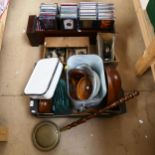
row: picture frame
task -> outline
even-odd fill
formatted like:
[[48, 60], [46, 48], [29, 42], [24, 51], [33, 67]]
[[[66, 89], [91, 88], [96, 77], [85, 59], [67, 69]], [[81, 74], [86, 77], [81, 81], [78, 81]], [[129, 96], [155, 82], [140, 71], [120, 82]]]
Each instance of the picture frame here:
[[84, 54], [88, 54], [88, 52], [87, 48], [76, 48], [75, 50], [75, 54], [78, 55]]

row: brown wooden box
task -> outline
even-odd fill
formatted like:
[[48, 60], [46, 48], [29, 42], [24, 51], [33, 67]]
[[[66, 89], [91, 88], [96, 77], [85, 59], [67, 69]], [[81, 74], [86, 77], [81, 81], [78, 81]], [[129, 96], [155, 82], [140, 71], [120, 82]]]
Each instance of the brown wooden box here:
[[8, 141], [8, 129], [4, 127], [0, 127], [0, 142], [3, 142]]

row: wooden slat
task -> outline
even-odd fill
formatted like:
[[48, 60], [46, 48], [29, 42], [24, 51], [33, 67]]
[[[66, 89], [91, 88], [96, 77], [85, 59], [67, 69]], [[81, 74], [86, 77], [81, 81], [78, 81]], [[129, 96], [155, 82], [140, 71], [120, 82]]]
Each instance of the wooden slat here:
[[155, 83], [155, 61], [153, 61], [152, 65], [151, 63], [151, 68], [154, 81]]
[[151, 44], [155, 43], [154, 38], [155, 38], [154, 31], [153, 27], [150, 21], [146, 11], [142, 9], [140, 2], [140, 0], [133, 0], [134, 7], [137, 15], [140, 27], [144, 41], [146, 49], [145, 48], [144, 53], [142, 57], [137, 61], [136, 66], [136, 71], [137, 75], [142, 75], [151, 65], [151, 68], [154, 80], [155, 82], [155, 60], [154, 56], [155, 50], [154, 46]]
[[48, 37], [46, 38], [45, 39], [44, 46], [49, 47], [61, 47], [59, 48], [64, 47], [88, 47], [89, 45], [89, 38], [87, 37]]
[[154, 33], [153, 28], [148, 17], [146, 12], [141, 9], [140, 8], [137, 12], [137, 15], [139, 22], [140, 27], [144, 41], [146, 47], [148, 47], [150, 43], [154, 37]]
[[0, 127], [0, 142], [2, 142], [5, 141], [3, 142], [8, 141], [8, 129], [3, 127]]
[[133, 0], [134, 5], [135, 9], [138, 19], [141, 31], [143, 36], [144, 42], [146, 47], [148, 47], [150, 43], [154, 37], [154, 32], [153, 27], [151, 23], [147, 14], [146, 10], [143, 10], [140, 3], [140, 0]]
[[138, 8], [141, 8], [141, 5], [139, 0], [133, 0], [134, 7], [136, 12], [140, 9]]
[[136, 73], [137, 75], [141, 75], [150, 67], [153, 62], [154, 64], [155, 56], [155, 37], [153, 40], [148, 47], [149, 48], [146, 48], [144, 53], [142, 57], [140, 58], [139, 59], [136, 64], [135, 69], [136, 67]]
[[6, 20], [8, 9], [8, 7], [7, 7], [0, 19], [0, 50], [1, 48], [3, 39], [3, 35], [4, 33]]

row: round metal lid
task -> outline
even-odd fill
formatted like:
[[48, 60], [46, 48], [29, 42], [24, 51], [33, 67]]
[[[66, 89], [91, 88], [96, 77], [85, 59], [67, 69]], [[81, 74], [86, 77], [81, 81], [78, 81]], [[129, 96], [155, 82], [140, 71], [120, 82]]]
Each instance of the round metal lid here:
[[36, 125], [34, 129], [32, 134], [32, 138], [33, 142], [36, 147], [37, 148], [43, 151], [48, 151], [56, 147], [59, 142], [60, 136], [60, 131], [58, 127], [55, 123], [48, 121], [44, 121]]

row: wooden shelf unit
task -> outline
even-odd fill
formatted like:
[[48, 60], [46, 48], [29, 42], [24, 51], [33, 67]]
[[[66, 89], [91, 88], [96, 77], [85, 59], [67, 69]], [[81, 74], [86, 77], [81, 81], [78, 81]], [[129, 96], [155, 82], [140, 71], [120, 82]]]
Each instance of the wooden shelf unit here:
[[147, 14], [146, 10], [143, 10], [140, 3], [140, 0], [133, 0], [133, 5], [134, 3], [135, 10], [139, 23], [143, 38], [145, 46], [145, 49], [143, 54], [138, 60], [135, 66], [136, 72], [136, 73], [138, 76], [143, 74], [150, 66], [153, 74], [154, 81], [155, 79], [155, 39], [154, 30], [152, 25]]
[[102, 32], [104, 33], [108, 32], [114, 33], [114, 27], [109, 29], [96, 30], [92, 29], [88, 30], [60, 30], [62, 29], [54, 30], [45, 30], [37, 31], [35, 30], [35, 26], [37, 18], [37, 16], [35, 15], [30, 15], [29, 18], [27, 28], [27, 32], [26, 32], [29, 39], [31, 45], [33, 46], [37, 46], [44, 43], [45, 36], [46, 37], [89, 37], [89, 40], [91, 44], [95, 44], [96, 42], [96, 36], [98, 32]]

